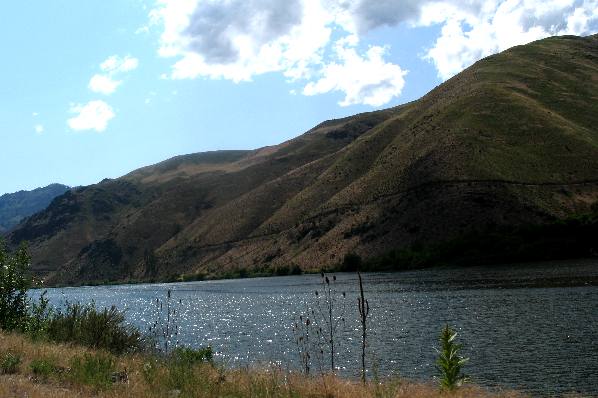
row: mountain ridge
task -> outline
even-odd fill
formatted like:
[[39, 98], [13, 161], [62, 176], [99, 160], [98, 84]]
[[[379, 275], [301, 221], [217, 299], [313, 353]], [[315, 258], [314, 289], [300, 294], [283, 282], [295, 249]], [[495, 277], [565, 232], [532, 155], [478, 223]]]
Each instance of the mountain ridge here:
[[34, 189], [29, 191], [23, 190], [17, 192], [4, 194], [0, 196], [0, 234], [7, 232], [17, 225], [24, 219], [41, 210], [48, 206], [53, 199], [67, 191], [70, 187], [60, 184], [55, 183], [47, 186]]
[[598, 199], [598, 35], [581, 38], [566, 35], [519, 46], [480, 61], [418, 100], [393, 108], [324, 122], [300, 136], [280, 144], [251, 151], [226, 151], [185, 155], [137, 170], [120, 178], [72, 191], [58, 198], [47, 210], [27, 220], [9, 236], [13, 244], [23, 239], [31, 241], [35, 270], [57, 284], [108, 280], [150, 280], [185, 274], [217, 274], [227, 271], [295, 266], [308, 270], [342, 262], [346, 253], [355, 253], [367, 260], [394, 249], [450, 239], [465, 234], [505, 226], [549, 223], [589, 211]]

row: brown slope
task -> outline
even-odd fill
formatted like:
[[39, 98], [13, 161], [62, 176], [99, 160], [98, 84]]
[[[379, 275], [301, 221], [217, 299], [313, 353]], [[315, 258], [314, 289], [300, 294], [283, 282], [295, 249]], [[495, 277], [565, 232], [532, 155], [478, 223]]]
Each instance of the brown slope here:
[[288, 143], [255, 151], [221, 152], [183, 156], [61, 197], [45, 212], [28, 220], [10, 236], [14, 242], [31, 239], [36, 268], [47, 272], [52, 280], [65, 283], [109, 279], [145, 279], [192, 272], [221, 272], [226, 269], [297, 264], [306, 269], [337, 262], [350, 250], [367, 257], [417, 242], [434, 242], [470, 231], [496, 226], [546, 222], [587, 210], [598, 198], [598, 37], [558, 37], [520, 46], [481, 61], [417, 101], [398, 108], [327, 122]]

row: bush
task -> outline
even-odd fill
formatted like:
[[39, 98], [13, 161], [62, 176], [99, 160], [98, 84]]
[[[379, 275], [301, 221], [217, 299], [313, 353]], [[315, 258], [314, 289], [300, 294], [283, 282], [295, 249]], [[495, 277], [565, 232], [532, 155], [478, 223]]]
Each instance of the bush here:
[[196, 349], [186, 348], [180, 347], [175, 349], [172, 353], [172, 360], [177, 363], [188, 366], [192, 366], [198, 363], [209, 362], [213, 360], [213, 349], [209, 346], [204, 348]]
[[0, 374], [14, 374], [18, 372], [20, 363], [21, 363], [21, 359], [20, 355], [8, 352], [4, 354], [0, 357]]
[[46, 333], [48, 338], [55, 342], [70, 342], [96, 349], [103, 349], [118, 354], [140, 350], [144, 347], [140, 332], [134, 327], [125, 323], [124, 313], [113, 306], [109, 309], [98, 310], [93, 303], [89, 305], [67, 303], [65, 309], [57, 312], [48, 322]]
[[57, 367], [53, 358], [42, 358], [38, 359], [34, 359], [30, 364], [30, 369], [34, 375], [43, 379], [47, 379], [56, 371]]
[[29, 275], [29, 268], [30, 258], [24, 245], [13, 254], [9, 254], [6, 248], [4, 241], [0, 238], [0, 329], [11, 331], [20, 327], [27, 316], [27, 306], [28, 302], [27, 291], [31, 285], [32, 281]]
[[31, 301], [28, 307], [27, 316], [21, 327], [21, 331], [33, 339], [37, 339], [46, 337], [46, 333], [52, 316], [52, 310], [49, 305], [49, 301], [46, 297], [47, 291], [44, 291], [37, 302]]
[[91, 386], [96, 389], [101, 390], [109, 388], [113, 382], [113, 376], [115, 369], [115, 362], [113, 357], [107, 354], [98, 353], [94, 355], [86, 354], [82, 357], [78, 356], [73, 358], [70, 363], [71, 370], [70, 377], [74, 382]]

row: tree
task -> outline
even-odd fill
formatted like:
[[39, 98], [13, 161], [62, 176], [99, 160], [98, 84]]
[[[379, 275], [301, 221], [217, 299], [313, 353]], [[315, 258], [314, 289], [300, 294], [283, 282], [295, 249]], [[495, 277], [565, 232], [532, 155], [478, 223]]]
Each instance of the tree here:
[[27, 290], [32, 286], [32, 280], [29, 273], [30, 263], [30, 257], [24, 244], [14, 253], [9, 253], [4, 241], [0, 239], [0, 329], [11, 331], [21, 326], [27, 320], [28, 308], [28, 303]]

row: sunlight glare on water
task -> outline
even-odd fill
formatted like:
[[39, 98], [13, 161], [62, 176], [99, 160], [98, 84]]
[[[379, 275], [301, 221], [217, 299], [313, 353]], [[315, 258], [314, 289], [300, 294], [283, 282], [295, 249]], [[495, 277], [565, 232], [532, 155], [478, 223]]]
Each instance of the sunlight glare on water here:
[[[375, 368], [380, 376], [396, 375], [427, 380], [433, 376], [438, 333], [446, 323], [455, 327], [464, 346], [464, 354], [471, 358], [466, 371], [476, 383], [487, 386], [514, 388], [545, 395], [575, 392], [598, 395], [598, 263], [587, 261], [487, 268], [455, 268], [422, 270], [399, 273], [376, 273], [364, 275], [364, 288], [371, 307], [367, 358], [370, 372]], [[298, 368], [298, 357], [292, 329], [295, 318], [316, 306], [316, 290], [322, 291], [321, 277], [317, 275], [163, 284], [150, 284], [49, 289], [48, 296], [54, 305], [62, 305], [66, 300], [86, 303], [93, 300], [98, 306], [115, 305], [125, 310], [127, 319], [144, 331], [156, 320], [155, 304], [157, 296], [165, 300], [168, 289], [172, 289], [173, 306], [179, 310], [180, 344], [194, 346], [211, 345], [217, 353], [218, 360], [229, 366], [273, 363], [285, 368]], [[336, 310], [345, 307], [345, 319], [336, 338], [338, 355], [336, 362], [340, 373], [347, 376], [359, 376], [360, 334], [357, 306], [358, 287], [356, 274], [337, 274], [336, 288], [337, 292]], [[342, 299], [341, 292], [346, 292], [346, 299]]]

